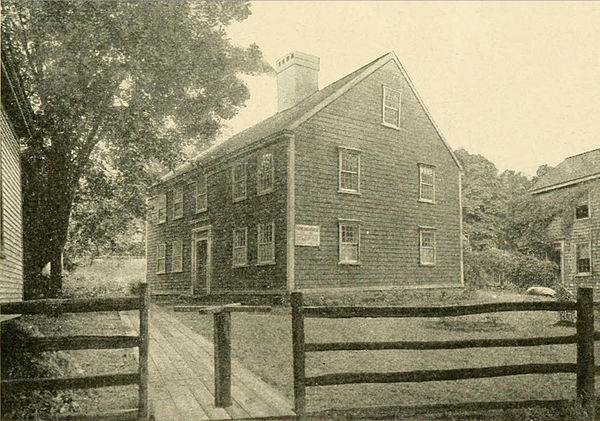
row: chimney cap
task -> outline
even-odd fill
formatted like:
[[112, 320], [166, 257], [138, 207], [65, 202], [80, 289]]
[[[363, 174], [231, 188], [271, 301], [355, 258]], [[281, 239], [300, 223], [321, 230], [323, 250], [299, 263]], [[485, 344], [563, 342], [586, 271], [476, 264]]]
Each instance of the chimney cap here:
[[276, 69], [277, 73], [281, 72], [294, 64], [299, 65], [310, 68], [319, 72], [320, 68], [320, 58], [315, 56], [295, 50], [283, 56], [276, 61]]

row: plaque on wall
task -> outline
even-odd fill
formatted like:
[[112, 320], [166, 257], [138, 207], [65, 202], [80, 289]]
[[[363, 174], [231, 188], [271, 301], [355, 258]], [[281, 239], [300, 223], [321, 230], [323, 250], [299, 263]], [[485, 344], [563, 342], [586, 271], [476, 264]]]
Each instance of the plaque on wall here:
[[320, 226], [310, 225], [295, 225], [295, 246], [305, 246], [318, 247], [320, 244]]

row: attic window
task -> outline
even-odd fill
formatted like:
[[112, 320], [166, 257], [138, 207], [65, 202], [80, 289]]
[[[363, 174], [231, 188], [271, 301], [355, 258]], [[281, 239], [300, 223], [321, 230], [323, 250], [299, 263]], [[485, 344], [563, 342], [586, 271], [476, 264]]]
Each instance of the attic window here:
[[382, 112], [382, 124], [386, 126], [399, 129], [400, 125], [400, 117], [401, 95], [400, 91], [394, 90], [383, 85]]

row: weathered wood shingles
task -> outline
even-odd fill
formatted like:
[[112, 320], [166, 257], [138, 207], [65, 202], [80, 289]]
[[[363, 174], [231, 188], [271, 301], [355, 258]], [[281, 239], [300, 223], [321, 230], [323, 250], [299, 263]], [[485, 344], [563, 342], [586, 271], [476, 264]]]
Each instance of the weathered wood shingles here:
[[[243, 367], [236, 360], [232, 360], [232, 406], [225, 408], [214, 407], [214, 373], [213, 344], [181, 323], [174, 317], [154, 304], [150, 309], [150, 351], [149, 356], [150, 386], [150, 403], [151, 411], [157, 421], [170, 420], [206, 420], [247, 418], [292, 415], [292, 404], [277, 391]], [[132, 331], [137, 330], [139, 321], [135, 312], [120, 312], [121, 318]]]

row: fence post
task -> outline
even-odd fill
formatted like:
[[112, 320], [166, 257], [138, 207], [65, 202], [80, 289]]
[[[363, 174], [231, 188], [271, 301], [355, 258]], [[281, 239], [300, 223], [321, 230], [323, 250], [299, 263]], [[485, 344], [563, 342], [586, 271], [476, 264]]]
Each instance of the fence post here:
[[220, 408], [231, 406], [231, 313], [224, 309], [214, 313], [214, 348], [215, 380], [215, 406]]
[[580, 401], [582, 405], [588, 412], [591, 419], [594, 416], [595, 394], [594, 330], [593, 297], [593, 289], [588, 287], [579, 287], [577, 297], [577, 319], [576, 323], [577, 337], [577, 397]]
[[294, 390], [294, 409], [297, 415], [302, 415], [305, 411], [305, 342], [304, 325], [303, 302], [303, 294], [300, 292], [292, 292], [291, 297], [292, 319], [293, 362]]
[[139, 383], [138, 387], [139, 399], [139, 418], [143, 420], [149, 419], [148, 388], [148, 366], [149, 344], [148, 311], [149, 304], [148, 287], [148, 283], [140, 283], [139, 321], [140, 321], [138, 354], [139, 360]]

